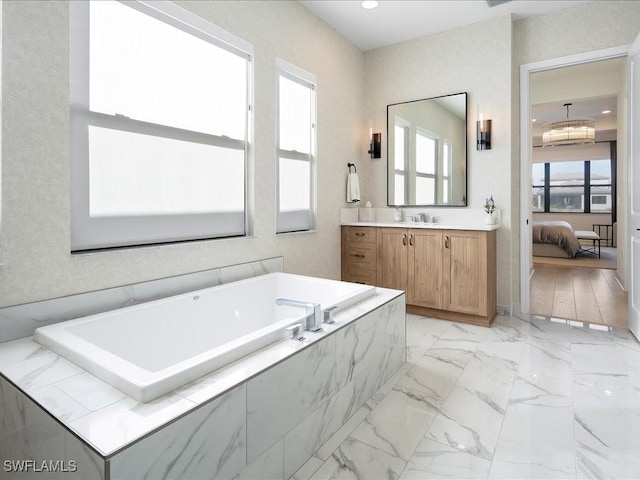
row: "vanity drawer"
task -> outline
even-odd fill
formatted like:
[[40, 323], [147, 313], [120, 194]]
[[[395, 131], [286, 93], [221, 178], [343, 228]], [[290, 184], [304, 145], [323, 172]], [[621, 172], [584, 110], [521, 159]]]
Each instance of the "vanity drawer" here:
[[347, 238], [349, 242], [362, 243], [373, 243], [376, 241], [375, 228], [367, 227], [347, 227]]
[[367, 274], [361, 275], [352, 274], [347, 281], [355, 283], [370, 285], [375, 286], [376, 277], [375, 272], [372, 272]]
[[375, 227], [342, 226], [342, 233], [341, 268], [342, 280], [346, 281], [371, 285], [375, 285], [377, 272], [377, 236]]
[[362, 244], [352, 245], [347, 249], [347, 261], [350, 266], [368, 266], [369, 269], [375, 270], [375, 265], [376, 253], [375, 244], [363, 243]]

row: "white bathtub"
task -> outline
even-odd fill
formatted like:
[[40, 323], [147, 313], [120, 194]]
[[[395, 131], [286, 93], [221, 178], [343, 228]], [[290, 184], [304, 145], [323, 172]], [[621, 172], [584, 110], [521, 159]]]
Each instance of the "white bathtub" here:
[[282, 297], [308, 302], [320, 303], [322, 308], [336, 307], [336, 312], [375, 294], [375, 287], [280, 273], [273, 273], [244, 280], [38, 328], [33, 336], [35, 340], [138, 401], [147, 402], [156, 398], [274, 342], [291, 337], [285, 327], [304, 322], [304, 309], [275, 305], [276, 298]]

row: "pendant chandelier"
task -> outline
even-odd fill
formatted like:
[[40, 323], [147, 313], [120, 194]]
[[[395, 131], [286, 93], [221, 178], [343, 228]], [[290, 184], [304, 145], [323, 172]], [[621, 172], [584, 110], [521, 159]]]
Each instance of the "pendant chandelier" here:
[[567, 116], [566, 120], [547, 123], [543, 125], [543, 134], [542, 138], [543, 146], [569, 145], [582, 144], [590, 144], [595, 143], [595, 120], [588, 118], [569, 118], [569, 108], [573, 103], [565, 103], [564, 106], [566, 108]]

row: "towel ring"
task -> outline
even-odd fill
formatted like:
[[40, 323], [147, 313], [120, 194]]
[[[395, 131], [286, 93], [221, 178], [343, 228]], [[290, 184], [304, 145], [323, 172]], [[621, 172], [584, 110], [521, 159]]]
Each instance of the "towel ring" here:
[[347, 163], [347, 165], [350, 173], [351, 169], [352, 166], [354, 169], [354, 173], [357, 173], [357, 170], [355, 164], [351, 163]]

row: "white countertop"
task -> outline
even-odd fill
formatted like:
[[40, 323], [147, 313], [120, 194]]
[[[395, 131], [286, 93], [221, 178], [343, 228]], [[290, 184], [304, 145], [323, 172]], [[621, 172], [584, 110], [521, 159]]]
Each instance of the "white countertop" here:
[[[472, 231], [493, 231], [501, 228], [501, 211], [496, 209], [495, 216], [498, 223], [489, 225], [484, 223], [486, 215], [483, 209], [473, 209], [469, 208], [459, 209], [443, 209], [403, 208], [401, 214], [404, 221], [394, 223], [394, 208], [358, 208], [352, 207], [341, 209], [340, 216], [341, 225], [352, 226], [433, 229], [461, 230]], [[422, 213], [426, 214], [427, 219], [437, 218], [436, 222], [430, 222], [422, 223], [410, 221], [412, 217]], [[362, 216], [361, 212], [367, 214]]]
[[492, 231], [500, 228], [499, 224], [490, 225], [484, 224], [466, 225], [462, 225], [439, 223], [425, 223], [403, 222], [342, 222], [341, 225], [350, 226], [382, 227], [403, 228], [432, 229], [462, 230], [475, 231]]

